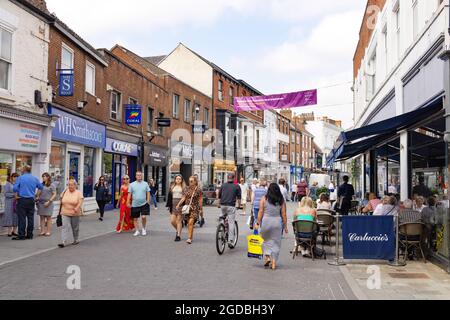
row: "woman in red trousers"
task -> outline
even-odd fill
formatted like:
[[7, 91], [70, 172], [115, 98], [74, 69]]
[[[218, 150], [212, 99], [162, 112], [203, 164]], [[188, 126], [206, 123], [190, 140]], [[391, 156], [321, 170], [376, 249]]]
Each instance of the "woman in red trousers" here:
[[122, 185], [120, 191], [120, 195], [118, 201], [117, 207], [120, 208], [120, 219], [118, 224], [116, 228], [117, 233], [132, 231], [135, 229], [134, 223], [131, 217], [131, 209], [127, 205], [128, 193], [130, 182], [130, 177], [124, 175]]

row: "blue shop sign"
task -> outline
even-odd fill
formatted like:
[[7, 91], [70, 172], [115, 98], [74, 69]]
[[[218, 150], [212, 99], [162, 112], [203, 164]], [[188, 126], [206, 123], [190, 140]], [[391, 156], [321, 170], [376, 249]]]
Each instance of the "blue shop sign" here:
[[343, 218], [343, 235], [344, 257], [346, 259], [379, 260], [393, 260], [395, 256], [395, 243], [394, 220], [394, 216], [347, 216]]
[[121, 141], [108, 138], [106, 140], [106, 145], [105, 152], [113, 153], [118, 154], [137, 157], [138, 155], [138, 147], [137, 145], [122, 141]]
[[74, 74], [73, 70], [58, 70], [60, 71], [59, 84], [59, 96], [73, 96], [74, 94]]
[[127, 125], [141, 125], [142, 123], [142, 107], [139, 105], [125, 105], [125, 121]]
[[53, 115], [59, 116], [52, 134], [52, 138], [58, 140], [76, 143], [81, 145], [104, 149], [106, 145], [106, 127], [102, 125], [87, 120], [55, 108], [51, 108]]

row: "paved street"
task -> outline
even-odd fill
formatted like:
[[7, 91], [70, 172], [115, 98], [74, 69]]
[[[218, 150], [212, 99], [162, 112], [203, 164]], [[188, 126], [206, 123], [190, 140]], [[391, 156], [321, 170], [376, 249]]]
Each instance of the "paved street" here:
[[[190, 247], [185, 242], [177, 243], [173, 242], [175, 234], [169, 227], [167, 214], [162, 209], [152, 216], [149, 237], [134, 238], [129, 234], [105, 233], [107, 227], [111, 230], [116, 222], [115, 213], [110, 213], [104, 224], [97, 222], [93, 216], [84, 218], [81, 226], [85, 240], [77, 247], [70, 247], [63, 250], [53, 249], [58, 241], [59, 231], [50, 239], [37, 239], [32, 242], [23, 242], [19, 245], [43, 250], [46, 244], [50, 250], [15, 262], [0, 266], [0, 299], [113, 299], [117, 298], [126, 299], [258, 299], [262, 300], [273, 299], [355, 299], [352, 291], [338, 268], [328, 266], [327, 262], [323, 260], [314, 262], [300, 258], [294, 262], [289, 254], [293, 240], [291, 235], [284, 240], [279, 271], [275, 272], [263, 269], [259, 261], [247, 259], [245, 237], [248, 233], [248, 229], [245, 225], [245, 218], [241, 217], [239, 222], [241, 227], [239, 247], [233, 251], [226, 251], [224, 256], [218, 256], [215, 249], [215, 227], [219, 211], [214, 208], [207, 208], [207, 225], [202, 229], [195, 229], [195, 243]], [[70, 265], [78, 265], [81, 269], [81, 290], [71, 291], [66, 288], [66, 281], [69, 276], [65, 272]], [[6, 247], [18, 245], [2, 236], [0, 241], [1, 265]], [[94, 229], [98, 228], [99, 237], [93, 237]]]

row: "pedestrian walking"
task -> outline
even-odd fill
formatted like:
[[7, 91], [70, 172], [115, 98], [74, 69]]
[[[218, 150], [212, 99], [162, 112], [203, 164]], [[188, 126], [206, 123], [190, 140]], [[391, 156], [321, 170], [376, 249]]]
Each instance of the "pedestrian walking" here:
[[[199, 215], [198, 223], [201, 229], [205, 224], [205, 221], [203, 207], [202, 208]], [[200, 179], [198, 175], [196, 174], [194, 174], [194, 176], [197, 180], [198, 181], [198, 185], [199, 189], [203, 192], [203, 187]]]
[[252, 203], [254, 219], [254, 224], [256, 224], [258, 218], [260, 207], [260, 202], [263, 197], [267, 194], [267, 183], [265, 180], [261, 180], [259, 184], [255, 189], [253, 193], [252, 194]]
[[181, 209], [177, 207], [183, 197], [183, 193], [185, 192], [186, 188], [186, 184], [181, 175], [177, 175], [174, 180], [170, 187], [166, 206], [171, 214], [171, 225], [175, 228], [176, 232], [175, 242], [181, 242], [181, 237], [183, 225], [183, 217]]
[[314, 182], [310, 187], [309, 189], [308, 196], [314, 201], [312, 202], [316, 202], [318, 197], [317, 194], [318, 186], [318, 182]]
[[99, 209], [99, 215], [100, 213], [99, 221], [103, 221], [104, 217], [105, 209], [106, 204], [110, 202], [108, 189], [106, 185], [105, 178], [104, 176], [101, 176], [98, 181], [94, 187], [94, 189], [96, 192], [96, 201], [98, 205]]
[[349, 183], [349, 177], [344, 175], [343, 179], [344, 183], [339, 187], [338, 192], [338, 204], [337, 211], [342, 215], [347, 216], [351, 208], [351, 203], [355, 194], [355, 192], [354, 187], [350, 184]]
[[157, 200], [158, 188], [156, 183], [154, 179], [150, 179], [150, 183], [149, 184], [150, 188], [151, 204], [154, 205], [154, 209], [156, 210], [158, 209]]
[[297, 186], [297, 201], [301, 202], [303, 198], [307, 196], [309, 192], [308, 188], [308, 184], [306, 183], [306, 179], [302, 178], [300, 182]]
[[65, 248], [69, 241], [70, 235], [72, 232], [73, 240], [72, 245], [79, 245], [79, 230], [80, 218], [82, 214], [82, 209], [84, 198], [81, 192], [77, 188], [77, 184], [75, 180], [71, 179], [68, 184], [68, 188], [64, 191], [61, 197], [60, 213], [62, 218], [62, 231], [61, 235], [62, 241], [58, 246], [60, 248]]
[[279, 187], [282, 194], [286, 202], [290, 201], [289, 200], [289, 194], [287, 189], [286, 180], [283, 178], [279, 180]]
[[281, 248], [283, 229], [285, 234], [288, 234], [287, 218], [286, 211], [286, 201], [278, 185], [274, 183], [270, 185], [266, 195], [260, 200], [260, 208], [257, 221], [255, 228], [257, 230], [261, 229], [261, 235], [264, 240], [263, 246], [264, 262], [265, 267], [269, 267], [271, 265], [272, 270], [276, 270]]
[[297, 183], [294, 182], [291, 187], [291, 201], [294, 202], [296, 201], [297, 191]]
[[[136, 181], [131, 184], [129, 188], [128, 193], [127, 205], [131, 210], [131, 217], [133, 218], [136, 229], [134, 236], [137, 237], [140, 235], [147, 236], [147, 232], [146, 228], [147, 224], [147, 219], [150, 215], [150, 188], [147, 182], [143, 181], [143, 174], [140, 170], [136, 174]], [[142, 232], [139, 231], [139, 219], [141, 219], [142, 227]]]
[[187, 244], [192, 244], [193, 240], [194, 226], [200, 215], [200, 213], [203, 209], [203, 194], [198, 181], [196, 177], [192, 176], [189, 180], [189, 185], [183, 193], [183, 197], [180, 201], [176, 207], [176, 210], [180, 210], [183, 206], [187, 206], [182, 214], [186, 214], [188, 218], [188, 237]]
[[242, 212], [241, 215], [246, 216], [246, 210], [248, 197], [249, 191], [249, 187], [247, 183], [246, 184], [244, 178], [241, 178], [240, 180], [240, 184], [239, 186], [241, 190], [241, 199], [240, 203], [242, 208]]
[[18, 217], [16, 210], [17, 204], [16, 194], [13, 189], [16, 181], [19, 176], [16, 172], [8, 176], [4, 189], [5, 204], [3, 217], [2, 222], [2, 227], [7, 228], [8, 237], [17, 237]]
[[120, 210], [120, 215], [119, 222], [116, 228], [116, 232], [120, 234], [120, 233], [124, 232], [133, 231], [135, 228], [134, 223], [131, 217], [131, 208], [129, 208], [127, 204], [129, 192], [130, 178], [127, 174], [123, 179], [121, 187], [117, 206]]
[[51, 236], [52, 224], [52, 218], [54, 210], [54, 201], [57, 195], [56, 188], [52, 181], [51, 177], [49, 173], [45, 173], [42, 175], [43, 183], [42, 181], [43, 189], [38, 200], [37, 206], [38, 210], [37, 212], [40, 217], [40, 223], [41, 231], [40, 236]]
[[35, 206], [36, 200], [39, 197], [43, 187], [39, 179], [31, 174], [31, 167], [27, 166], [23, 168], [22, 176], [18, 177], [14, 185], [13, 190], [18, 196], [19, 198], [17, 202], [18, 226], [18, 236], [11, 239], [13, 240], [29, 240], [33, 239]]
[[228, 245], [230, 249], [234, 249], [235, 234], [236, 206], [237, 200], [241, 200], [241, 186], [234, 184], [235, 178], [235, 174], [228, 174], [228, 182], [222, 185], [222, 187], [219, 193], [220, 204], [222, 215], [224, 219], [228, 216], [228, 225], [229, 235], [228, 239], [229, 243]]

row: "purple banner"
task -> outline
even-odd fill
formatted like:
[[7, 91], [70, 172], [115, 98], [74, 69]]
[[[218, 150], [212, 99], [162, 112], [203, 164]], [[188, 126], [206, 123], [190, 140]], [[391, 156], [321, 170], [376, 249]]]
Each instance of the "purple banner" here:
[[244, 97], [239, 97], [234, 99], [234, 107], [236, 112], [243, 111], [256, 111], [274, 109], [285, 109], [308, 106], [317, 105], [317, 90], [311, 90], [305, 91], [292, 93], [272, 95], [266, 96]]

